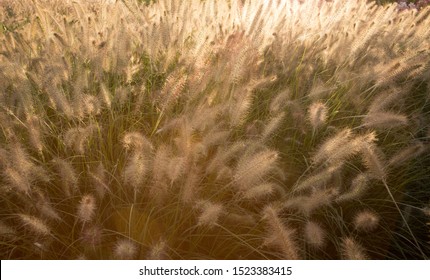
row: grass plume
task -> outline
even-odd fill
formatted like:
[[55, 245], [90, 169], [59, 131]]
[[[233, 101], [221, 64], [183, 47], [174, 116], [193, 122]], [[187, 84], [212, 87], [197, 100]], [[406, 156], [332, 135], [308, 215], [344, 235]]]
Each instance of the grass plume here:
[[[381, 6], [369, 1], [317, 0], [241, 1], [162, 0], [156, 1], [125, 0], [115, 1], [3, 0], [0, 9], [0, 207], [1, 257], [5, 259], [77, 259], [203, 259], [324, 259], [411, 258], [429, 259], [430, 247], [404, 209], [423, 209], [426, 205], [428, 174], [429, 106], [430, 6], [411, 12], [399, 11], [396, 5]], [[401, 236], [407, 246], [401, 245], [396, 236]]]

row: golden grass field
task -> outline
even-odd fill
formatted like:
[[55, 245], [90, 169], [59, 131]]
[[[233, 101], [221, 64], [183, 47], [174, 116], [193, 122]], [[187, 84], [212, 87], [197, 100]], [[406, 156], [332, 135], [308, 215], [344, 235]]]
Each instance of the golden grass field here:
[[160, 0], [148, 5], [134, 0], [111, 1], [1, 0], [0, 9], [0, 259], [428, 259], [430, 255], [429, 230], [430, 202], [430, 7], [399, 11], [396, 4], [378, 5], [371, 1], [277, 0], [269, 1], [243, 0]]

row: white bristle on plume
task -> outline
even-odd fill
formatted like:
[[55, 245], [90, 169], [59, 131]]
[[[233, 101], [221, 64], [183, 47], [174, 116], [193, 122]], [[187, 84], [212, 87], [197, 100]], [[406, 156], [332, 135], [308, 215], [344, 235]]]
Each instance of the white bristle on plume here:
[[364, 260], [368, 259], [368, 257], [364, 249], [357, 241], [350, 237], [348, 237], [343, 239], [342, 244], [342, 254], [344, 259], [349, 260]]
[[223, 214], [223, 210], [224, 208], [222, 204], [210, 202], [211, 201], [202, 201], [204, 202], [200, 202], [201, 213], [198, 217], [198, 224], [199, 226], [203, 226], [212, 227], [216, 225], [221, 214]]
[[24, 225], [30, 230], [36, 234], [44, 236], [49, 235], [50, 235], [51, 231], [49, 227], [47, 226], [45, 222], [40, 219], [36, 217], [25, 214], [19, 214], [19, 217]]
[[377, 228], [380, 219], [378, 215], [373, 212], [368, 210], [365, 210], [360, 212], [355, 216], [354, 220], [354, 224], [355, 228], [359, 231], [368, 232], [372, 231]]
[[307, 243], [314, 247], [319, 248], [324, 247], [325, 243], [326, 234], [322, 228], [318, 223], [312, 221], [308, 221], [305, 226], [305, 239]]
[[79, 204], [78, 209], [78, 217], [80, 221], [84, 222], [88, 222], [92, 221], [95, 215], [96, 205], [96, 201], [93, 195], [92, 194], [88, 194], [83, 196]]
[[313, 128], [316, 129], [320, 127], [326, 123], [327, 119], [328, 111], [327, 107], [324, 103], [320, 102], [314, 102], [316, 103], [312, 103], [310, 107], [309, 106], [308, 117], [310, 122]]
[[114, 248], [114, 255], [116, 259], [125, 260], [129, 260], [133, 259], [137, 257], [138, 249], [137, 245], [133, 242], [131, 240], [125, 239], [120, 239], [116, 244]]

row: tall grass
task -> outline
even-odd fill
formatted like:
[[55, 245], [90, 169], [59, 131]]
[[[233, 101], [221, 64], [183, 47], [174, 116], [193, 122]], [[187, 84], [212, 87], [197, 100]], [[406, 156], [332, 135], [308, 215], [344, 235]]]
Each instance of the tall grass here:
[[[410, 186], [430, 179], [427, 165], [430, 133], [430, 59], [429, 7], [399, 13], [395, 4], [384, 6], [364, 1], [239, 1], [160, 1], [147, 5], [135, 0], [115, 1], [23, 1], [2, 1], [0, 44], [0, 256], [5, 259], [125, 259], [136, 258], [165, 259], [299, 259], [429, 258], [429, 245], [412, 223], [408, 210], [424, 208], [429, 191], [425, 186], [410, 200]], [[417, 221], [427, 235], [426, 217]]]

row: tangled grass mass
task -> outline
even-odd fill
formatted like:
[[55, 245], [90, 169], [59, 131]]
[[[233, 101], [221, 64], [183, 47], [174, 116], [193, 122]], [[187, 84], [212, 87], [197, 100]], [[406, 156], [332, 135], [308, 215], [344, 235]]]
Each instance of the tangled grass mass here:
[[276, 0], [271, 1], [243, 0], [160, 0], [148, 5], [137, 0], [92, 1], [22, 0], [0, 2], [0, 258], [5, 259], [428, 259], [430, 255], [429, 233], [430, 199], [430, 6], [399, 10], [397, 4], [377, 5], [374, 1]]

